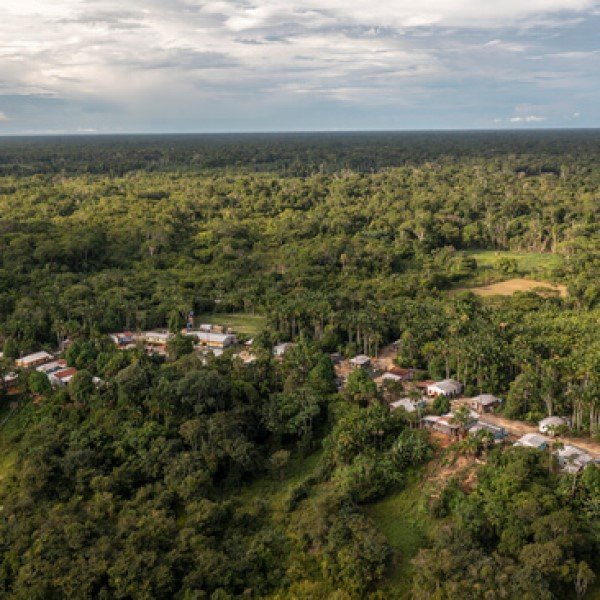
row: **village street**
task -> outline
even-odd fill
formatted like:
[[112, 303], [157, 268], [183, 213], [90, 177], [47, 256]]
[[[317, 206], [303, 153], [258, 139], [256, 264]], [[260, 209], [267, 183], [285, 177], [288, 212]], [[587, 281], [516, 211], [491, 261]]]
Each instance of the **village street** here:
[[[486, 413], [479, 418], [480, 422], [494, 425], [502, 427], [512, 436], [519, 438], [528, 433], [540, 434], [537, 426], [516, 420], [511, 420], [497, 415]], [[586, 451], [595, 458], [600, 458], [600, 443], [586, 438], [566, 436], [555, 436], [552, 441], [576, 446]], [[468, 400], [465, 398], [456, 399], [452, 404], [453, 409], [465, 403]]]

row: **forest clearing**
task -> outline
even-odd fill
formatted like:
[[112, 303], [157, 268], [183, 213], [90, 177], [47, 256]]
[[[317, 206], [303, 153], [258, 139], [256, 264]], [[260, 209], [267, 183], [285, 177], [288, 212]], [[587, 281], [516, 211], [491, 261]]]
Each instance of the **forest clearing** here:
[[534, 292], [542, 294], [554, 295], [567, 296], [567, 289], [565, 285], [559, 284], [552, 284], [547, 282], [522, 278], [516, 278], [472, 288], [463, 288], [480, 296], [509, 296], [519, 292]]

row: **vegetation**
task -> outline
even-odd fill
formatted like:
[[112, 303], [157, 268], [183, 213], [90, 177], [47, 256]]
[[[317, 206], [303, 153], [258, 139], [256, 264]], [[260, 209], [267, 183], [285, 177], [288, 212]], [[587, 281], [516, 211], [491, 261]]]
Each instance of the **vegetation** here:
[[[504, 398], [504, 416], [533, 421], [550, 414], [571, 415], [576, 434], [597, 437], [600, 430], [600, 202], [600, 149], [598, 132], [520, 133], [85, 138], [0, 140], [0, 452], [0, 596], [19, 598], [383, 598], [490, 598], [500, 589], [505, 598], [573, 598], [593, 589], [600, 530], [598, 471], [593, 465], [577, 476], [559, 476], [548, 455], [524, 451], [490, 451], [485, 439], [462, 441], [456, 450], [488, 460], [471, 487], [453, 480], [432, 503], [422, 485], [434, 447], [403, 410], [390, 413], [369, 372], [357, 368], [340, 391], [330, 354], [375, 356], [396, 341], [396, 363], [432, 378], [454, 377], [465, 384], [467, 394], [493, 393]], [[220, 357], [200, 358], [187, 337], [173, 336], [163, 356], [148, 356], [141, 347], [118, 350], [106, 334], [126, 330], [166, 329], [178, 333], [193, 312], [197, 323], [218, 323], [253, 341], [254, 362], [244, 363], [229, 349]], [[17, 394], [4, 383], [21, 353], [64, 346], [63, 358], [79, 370], [68, 385], [54, 390], [43, 374], [20, 369]], [[519, 278], [564, 285], [564, 295], [519, 291], [505, 296], [483, 297], [465, 289]], [[295, 342], [280, 360], [271, 356], [274, 343]], [[432, 409], [445, 414], [450, 403], [440, 398]], [[467, 416], [457, 410], [455, 417], [463, 431]]]

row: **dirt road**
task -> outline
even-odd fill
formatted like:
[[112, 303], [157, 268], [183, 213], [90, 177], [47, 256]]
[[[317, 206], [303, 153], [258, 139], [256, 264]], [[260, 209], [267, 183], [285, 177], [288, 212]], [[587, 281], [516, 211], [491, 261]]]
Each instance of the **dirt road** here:
[[[480, 417], [480, 422], [492, 424], [502, 427], [510, 434], [518, 438], [528, 433], [533, 433], [540, 434], [537, 426], [528, 424], [521, 421], [512, 420], [496, 415], [486, 413]], [[557, 436], [553, 438], [548, 438], [550, 441], [577, 446], [587, 452], [595, 458], [600, 458], [600, 442], [593, 441], [588, 438], [583, 438], [567, 436]], [[457, 399], [456, 404], [463, 404], [467, 399]]]

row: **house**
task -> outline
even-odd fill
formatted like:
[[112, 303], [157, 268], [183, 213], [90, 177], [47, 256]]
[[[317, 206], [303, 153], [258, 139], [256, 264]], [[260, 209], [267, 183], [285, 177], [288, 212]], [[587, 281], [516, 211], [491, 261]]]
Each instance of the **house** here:
[[469, 407], [473, 410], [480, 414], [481, 414], [493, 411], [494, 408], [498, 406], [502, 403], [501, 399], [491, 394], [481, 394], [481, 395], [471, 398], [468, 403]]
[[355, 368], [366, 368], [370, 365], [371, 361], [369, 357], [365, 355], [357, 355], [349, 361], [351, 365]]
[[514, 446], [518, 446], [522, 447], [533, 448], [544, 451], [547, 447], [547, 442], [546, 438], [534, 433], [529, 433], [522, 436], [518, 441], [514, 443]]
[[390, 410], [393, 411], [399, 408], [404, 408], [405, 411], [410, 413], [415, 412], [420, 409], [425, 408], [426, 404], [426, 399], [422, 398], [418, 399], [414, 399], [409, 397], [405, 397], [390, 403]]
[[382, 378], [382, 382], [387, 382], [402, 383], [403, 379], [399, 376], [395, 374], [390, 372], [387, 372], [383, 374]]
[[17, 392], [17, 387], [18, 375], [17, 373], [12, 372], [3, 377], [3, 387], [9, 394]]
[[398, 367], [399, 366], [393, 366], [388, 369], [388, 373], [398, 377], [400, 381], [412, 381], [414, 378], [415, 371], [414, 369]]
[[50, 380], [52, 385], [62, 387], [66, 386], [77, 372], [77, 368], [71, 367], [54, 372], [49, 375]]
[[210, 331], [205, 331], [200, 329], [198, 330], [185, 330], [181, 333], [188, 336], [196, 337], [198, 346], [211, 349], [220, 349], [222, 350], [236, 343], [237, 340], [235, 335], [231, 334], [218, 333]]
[[41, 372], [49, 376], [51, 373], [67, 368], [67, 362], [63, 359], [59, 359], [36, 367], [36, 371]]
[[447, 379], [435, 382], [427, 386], [427, 395], [433, 397], [442, 396], [451, 397], [455, 397], [461, 394], [463, 388], [461, 383], [452, 379]]
[[583, 450], [573, 445], [566, 445], [559, 449], [556, 453], [559, 465], [563, 471], [573, 474], [576, 473], [582, 469], [589, 463], [594, 461], [593, 457]]
[[284, 342], [286, 343], [281, 343], [277, 344], [273, 347], [272, 352], [273, 356], [280, 358], [293, 346], [293, 344], [288, 342]]
[[162, 346], [166, 346], [168, 342], [173, 336], [173, 334], [169, 332], [148, 331], [141, 334], [137, 336], [139, 340], [146, 344], [151, 345]]
[[245, 364], [250, 364], [254, 363], [258, 359], [256, 355], [246, 350], [243, 350], [233, 355], [234, 358], [238, 358]]
[[44, 351], [40, 351], [35, 353], [24, 356], [20, 358], [15, 361], [15, 365], [20, 368], [34, 368], [49, 361], [53, 359], [52, 355]]
[[110, 334], [109, 338], [110, 337], [117, 347], [123, 347], [135, 344], [135, 335], [131, 332], [123, 332], [119, 333]]
[[453, 423], [447, 416], [426, 415], [421, 421], [422, 427], [439, 432], [452, 437], [458, 437], [460, 432], [460, 427], [457, 423]]
[[569, 423], [567, 419], [561, 417], [555, 416], [551, 416], [541, 420], [538, 425], [539, 432], [543, 434], [552, 436], [558, 428], [563, 427], [568, 427]]
[[491, 433], [493, 437], [494, 443], [499, 443], [503, 441], [508, 435], [507, 431], [503, 428], [495, 425], [479, 421], [475, 424], [469, 429], [469, 435], [475, 436], [481, 431], [485, 431]]

